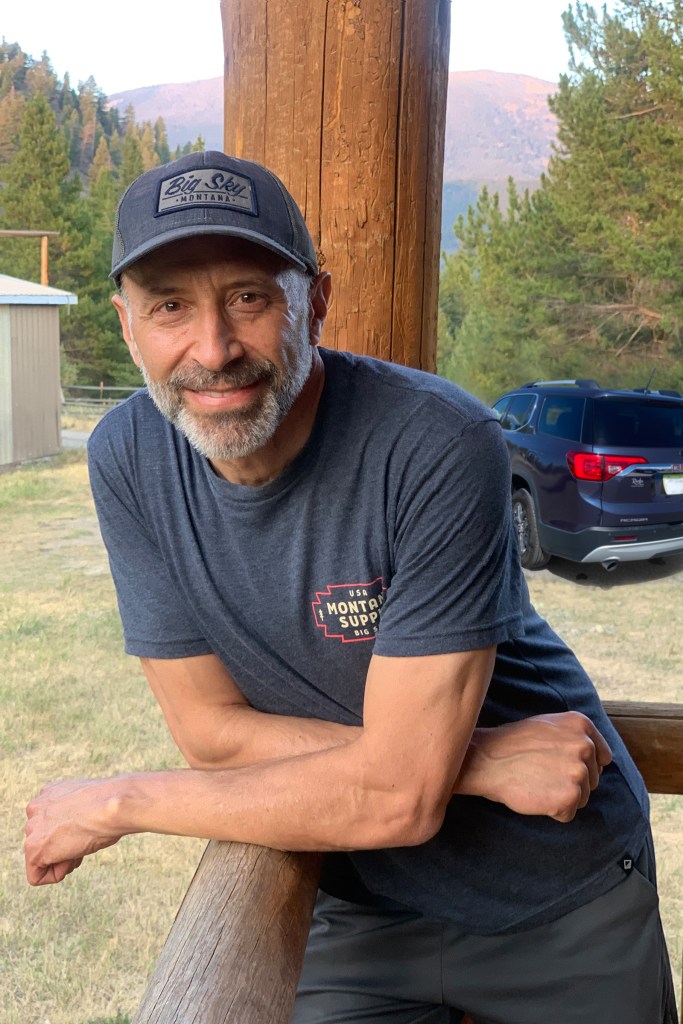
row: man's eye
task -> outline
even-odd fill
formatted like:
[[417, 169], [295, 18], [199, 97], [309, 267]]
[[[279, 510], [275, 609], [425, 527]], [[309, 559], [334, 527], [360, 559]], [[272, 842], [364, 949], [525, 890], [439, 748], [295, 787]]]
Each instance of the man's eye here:
[[233, 308], [240, 309], [248, 307], [252, 310], [258, 310], [264, 308], [266, 304], [265, 296], [259, 293], [245, 292], [240, 294], [233, 299], [231, 304]]
[[165, 315], [177, 313], [181, 308], [180, 303], [174, 300], [170, 300], [160, 303], [154, 310], [155, 313]]

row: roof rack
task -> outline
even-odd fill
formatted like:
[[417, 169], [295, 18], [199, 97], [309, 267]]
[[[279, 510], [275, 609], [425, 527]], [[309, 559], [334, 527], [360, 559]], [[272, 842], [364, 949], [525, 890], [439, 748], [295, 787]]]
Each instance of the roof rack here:
[[590, 389], [600, 389], [600, 385], [595, 380], [589, 379], [565, 379], [561, 380], [553, 380], [549, 381], [541, 380], [526, 383], [523, 387], [528, 388], [546, 386], [575, 386]]

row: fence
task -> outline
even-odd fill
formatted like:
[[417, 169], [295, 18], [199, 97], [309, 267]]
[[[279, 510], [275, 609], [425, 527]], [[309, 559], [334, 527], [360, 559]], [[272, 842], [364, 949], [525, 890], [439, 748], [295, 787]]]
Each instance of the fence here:
[[62, 385], [62, 409], [72, 414], [93, 415], [98, 415], [117, 405], [130, 395], [137, 391], [138, 387], [122, 387], [106, 386], [101, 382], [99, 386], [73, 385]]

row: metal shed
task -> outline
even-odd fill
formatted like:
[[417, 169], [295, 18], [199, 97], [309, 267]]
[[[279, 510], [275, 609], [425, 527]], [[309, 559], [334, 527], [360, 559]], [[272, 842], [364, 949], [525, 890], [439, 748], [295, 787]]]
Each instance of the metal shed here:
[[77, 304], [77, 296], [69, 292], [0, 274], [0, 467], [58, 453], [61, 446], [60, 417], [61, 394], [60, 383], [60, 335], [58, 306]]

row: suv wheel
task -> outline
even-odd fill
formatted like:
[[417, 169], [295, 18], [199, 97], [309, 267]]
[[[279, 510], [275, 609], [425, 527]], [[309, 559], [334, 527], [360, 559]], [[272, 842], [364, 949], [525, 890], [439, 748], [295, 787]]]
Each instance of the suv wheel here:
[[538, 534], [535, 507], [530, 493], [524, 489], [518, 489], [512, 493], [512, 511], [522, 567], [530, 570], [539, 569], [546, 565], [550, 556], [544, 552], [540, 545]]

